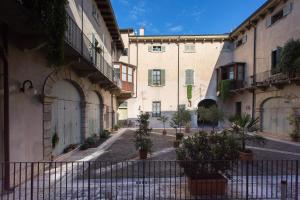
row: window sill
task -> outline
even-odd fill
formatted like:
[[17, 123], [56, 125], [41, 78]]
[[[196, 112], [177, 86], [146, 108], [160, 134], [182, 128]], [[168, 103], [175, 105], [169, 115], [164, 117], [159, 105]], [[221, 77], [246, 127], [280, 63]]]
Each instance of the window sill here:
[[148, 85], [151, 87], [164, 87], [166, 85]]

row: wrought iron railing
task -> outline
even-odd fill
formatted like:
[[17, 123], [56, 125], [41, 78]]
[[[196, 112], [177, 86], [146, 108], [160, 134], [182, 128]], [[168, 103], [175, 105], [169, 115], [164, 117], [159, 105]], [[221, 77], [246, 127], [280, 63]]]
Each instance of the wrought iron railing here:
[[[246, 161], [213, 161], [209, 162], [185, 161], [160, 161], [149, 160], [145, 161], [124, 161], [120, 162], [102, 161], [80, 162], [24, 162], [0, 163], [0, 179], [2, 183], [8, 180], [3, 180], [4, 173], [10, 173], [10, 188], [5, 188], [3, 183], [0, 187], [0, 199], [117, 199], [295, 199], [300, 198], [299, 193], [299, 160], [273, 161], [262, 160]], [[222, 175], [223, 179], [209, 180], [207, 174], [217, 168], [221, 169], [225, 167], [229, 169]], [[191, 176], [195, 170], [199, 172], [197, 176], [202, 177], [201, 181], [195, 181], [196, 176]], [[214, 170], [215, 175], [219, 172]]]
[[300, 78], [300, 70], [288, 73], [282, 73], [281, 71], [277, 70], [268, 70], [266, 71], [260, 72], [252, 76], [252, 80], [251, 84], [255, 86], [260, 85], [267, 85], [281, 82], [285, 82], [295, 80]]
[[119, 77], [115, 76], [114, 70], [112, 66], [106, 60], [103, 55], [99, 50], [89, 39], [82, 31], [75, 21], [73, 20], [71, 16], [67, 15], [67, 27], [68, 27], [65, 35], [65, 39], [67, 43], [81, 55], [84, 57], [87, 62], [92, 65], [96, 68], [106, 77], [113, 83], [117, 85], [120, 89], [121, 88], [119, 82]]

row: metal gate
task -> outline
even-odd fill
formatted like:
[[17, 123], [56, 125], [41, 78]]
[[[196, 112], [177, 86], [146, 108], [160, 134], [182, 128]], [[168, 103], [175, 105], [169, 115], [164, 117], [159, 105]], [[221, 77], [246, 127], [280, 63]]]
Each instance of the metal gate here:
[[93, 91], [91, 92], [90, 93], [90, 98], [89, 111], [88, 115], [89, 119], [88, 124], [89, 122], [88, 128], [89, 126], [89, 136], [91, 136], [93, 134], [100, 134], [101, 131], [103, 126], [103, 120], [102, 104], [102, 99], [96, 94], [97, 93]]
[[52, 128], [51, 126], [52, 134], [52, 138], [56, 133], [58, 137], [58, 143], [53, 149], [53, 156], [58, 155], [62, 153], [66, 147], [72, 144], [78, 144], [82, 142], [81, 127], [81, 99], [80, 95], [78, 91], [70, 82], [64, 80], [56, 83], [53, 88], [52, 92], [52, 96], [57, 98], [53, 103], [52, 108]]
[[267, 132], [277, 134], [287, 134], [289, 130], [292, 130], [288, 119], [292, 113], [292, 104], [287, 100], [283, 98], [273, 98], [268, 100], [263, 104], [262, 109], [262, 127], [264, 132]]

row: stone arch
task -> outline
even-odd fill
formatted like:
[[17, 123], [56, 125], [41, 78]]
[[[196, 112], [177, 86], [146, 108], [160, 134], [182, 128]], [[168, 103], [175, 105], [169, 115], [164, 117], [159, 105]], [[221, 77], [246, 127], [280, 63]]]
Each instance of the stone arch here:
[[52, 157], [52, 135], [51, 131], [52, 111], [52, 105], [56, 97], [51, 96], [52, 90], [55, 84], [60, 81], [65, 80], [71, 83], [78, 91], [80, 95], [81, 99], [81, 106], [80, 104], [81, 110], [81, 134], [84, 140], [87, 130], [87, 104], [86, 102], [87, 98], [87, 94], [83, 80], [80, 78], [73, 72], [68, 69], [64, 69], [62, 70], [53, 72], [46, 77], [43, 88], [43, 114], [44, 118], [43, 123], [43, 138], [44, 150], [43, 154], [44, 160], [50, 160]]
[[293, 101], [283, 96], [276, 96], [274, 97], [270, 97], [262, 100], [259, 106], [260, 129], [262, 131], [278, 134], [280, 134], [285, 133], [284, 129], [287, 130], [290, 128], [286, 128], [289, 126], [288, 117], [289, 113], [293, 111], [292, 110], [294, 106]]

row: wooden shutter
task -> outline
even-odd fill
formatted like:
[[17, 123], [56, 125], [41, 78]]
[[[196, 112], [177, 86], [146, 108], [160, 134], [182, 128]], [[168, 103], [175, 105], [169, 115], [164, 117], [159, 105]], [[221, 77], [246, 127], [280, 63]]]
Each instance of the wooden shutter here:
[[165, 52], [166, 49], [165, 46], [162, 45], [161, 48], [161, 52]]
[[292, 10], [293, 5], [290, 1], [290, 3], [287, 3], [283, 8], [283, 16], [287, 16]]
[[185, 70], [185, 77], [186, 75], [185, 84], [188, 85], [193, 85], [194, 83], [194, 70], [190, 69], [186, 69], [188, 70]]
[[245, 44], [247, 41], [247, 35], [244, 35], [242, 39], [242, 43]]
[[272, 23], [272, 16], [270, 15], [269, 14], [266, 18], [266, 27], [270, 27]]
[[281, 58], [282, 47], [277, 47], [276, 56], [276, 66], [274, 67], [278, 67], [279, 62], [280, 64]]
[[151, 45], [148, 46], [148, 51], [151, 52], [153, 51], [153, 46]]
[[161, 85], [164, 86], [165, 86], [165, 70], [160, 70], [161, 81]]
[[151, 86], [152, 84], [152, 71], [150, 68], [148, 71], [148, 86]]

